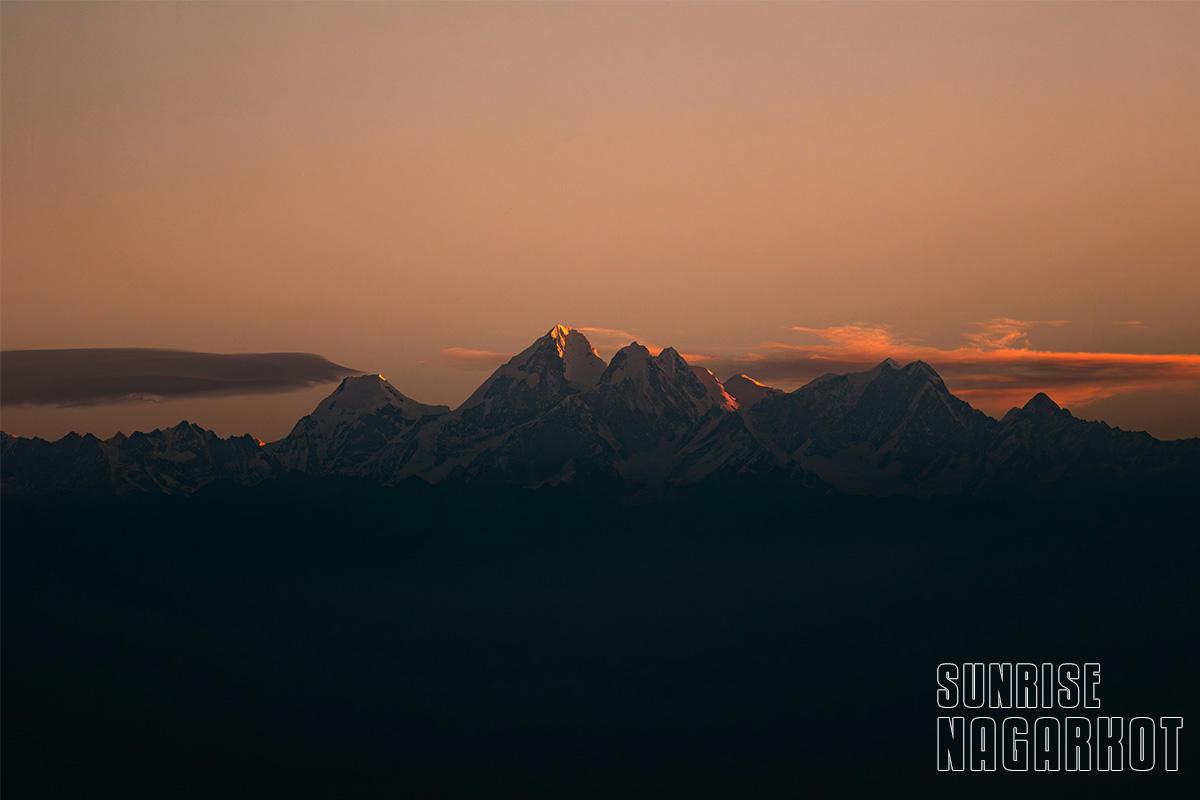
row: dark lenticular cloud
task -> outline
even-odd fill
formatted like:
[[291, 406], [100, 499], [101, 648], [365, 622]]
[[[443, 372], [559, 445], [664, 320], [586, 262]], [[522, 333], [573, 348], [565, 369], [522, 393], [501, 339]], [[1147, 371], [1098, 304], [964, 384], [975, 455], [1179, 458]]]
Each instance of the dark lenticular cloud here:
[[283, 392], [333, 380], [360, 372], [334, 363], [318, 355], [306, 353], [223, 354], [144, 348], [100, 348], [92, 349], [24, 350], [0, 351], [0, 404], [27, 404], [86, 405], [137, 399], [149, 400], [184, 396], [246, 394]]

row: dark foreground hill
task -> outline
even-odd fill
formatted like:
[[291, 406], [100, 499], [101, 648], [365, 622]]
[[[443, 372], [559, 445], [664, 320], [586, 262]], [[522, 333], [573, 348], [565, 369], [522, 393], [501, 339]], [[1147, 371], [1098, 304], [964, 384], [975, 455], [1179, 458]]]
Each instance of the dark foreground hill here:
[[350, 796], [456, 797], [513, 796], [797, 797], [902, 792], [917, 787], [935, 796], [974, 795], [987, 788], [1036, 796], [1113, 789], [1152, 797], [1184, 792], [1199, 767], [1185, 727], [1180, 774], [944, 775], [935, 772], [934, 666], [943, 661], [1101, 661], [1104, 714], [1197, 717], [1200, 661], [1194, 623], [1200, 610], [1196, 506], [1158, 493], [1072, 501], [815, 497], [761, 484], [725, 492], [708, 487], [640, 506], [576, 488], [530, 490], [292, 477], [248, 488], [220, 482], [189, 496], [10, 497], [3, 513], [3, 776], [5, 797]]

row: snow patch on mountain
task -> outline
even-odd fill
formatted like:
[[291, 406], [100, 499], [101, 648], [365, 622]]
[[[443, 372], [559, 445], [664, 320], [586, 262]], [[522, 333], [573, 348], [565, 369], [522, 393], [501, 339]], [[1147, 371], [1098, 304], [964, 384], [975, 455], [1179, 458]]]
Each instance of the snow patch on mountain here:
[[734, 398], [739, 408], [743, 410], [747, 409], [770, 396], [782, 393], [782, 390], [765, 385], [745, 374], [740, 373], [723, 382], [723, 389]]
[[704, 387], [710, 399], [714, 404], [723, 409], [729, 411], [737, 410], [739, 405], [737, 400], [728, 392], [726, 388], [710, 369], [702, 366], [692, 366], [691, 369]]

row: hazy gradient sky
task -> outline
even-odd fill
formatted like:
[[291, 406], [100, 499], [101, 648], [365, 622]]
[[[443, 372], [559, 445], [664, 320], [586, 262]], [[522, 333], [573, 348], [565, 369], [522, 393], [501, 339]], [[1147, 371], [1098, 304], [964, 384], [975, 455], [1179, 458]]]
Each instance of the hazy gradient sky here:
[[1073, 405], [1101, 404], [1108, 419], [1149, 428], [1168, 405], [1179, 418], [1169, 434], [1199, 431], [1200, 389], [1200, 4], [450, 4], [4, 3], [2, 7], [2, 347], [160, 346], [212, 351], [312, 351], [349, 366], [385, 373], [401, 390], [426, 402], [459, 403], [497, 363], [557, 322], [602, 329], [591, 337], [607, 357], [626, 334], [708, 358], [717, 370], [758, 366], [776, 385], [798, 386], [823, 362], [853, 364], [886, 353], [930, 359], [973, 402], [993, 412], [1041, 387]]

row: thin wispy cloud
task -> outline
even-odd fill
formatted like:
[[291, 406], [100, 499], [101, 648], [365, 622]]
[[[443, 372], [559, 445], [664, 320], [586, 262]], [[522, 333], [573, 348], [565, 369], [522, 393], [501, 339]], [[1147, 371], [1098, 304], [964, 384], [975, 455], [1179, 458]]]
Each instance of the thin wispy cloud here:
[[[593, 326], [583, 326], [576, 328], [586, 335], [593, 346], [602, 355], [608, 354], [609, 356], [617, 350], [635, 341], [647, 348], [653, 355], [658, 355], [665, 347], [674, 346], [679, 349], [677, 345], [662, 345], [651, 342], [633, 332], [624, 329]], [[680, 351], [681, 356], [691, 364], [703, 364], [712, 361], [714, 357], [707, 354]]]
[[647, 348], [651, 353], [656, 355], [661, 352], [664, 346], [649, 341], [644, 337], [626, 329], [596, 326], [582, 326], [575, 328], [585, 335], [600, 355], [607, 358], [620, 349], [636, 341]]
[[583, 326], [575, 328], [587, 336], [594, 345], [599, 341], [620, 342], [626, 344], [638, 339], [638, 335], [625, 329], [593, 326]]
[[444, 361], [452, 366], [470, 370], [484, 370], [496, 367], [511, 358], [513, 354], [487, 350], [452, 346], [441, 349], [441, 353]]

